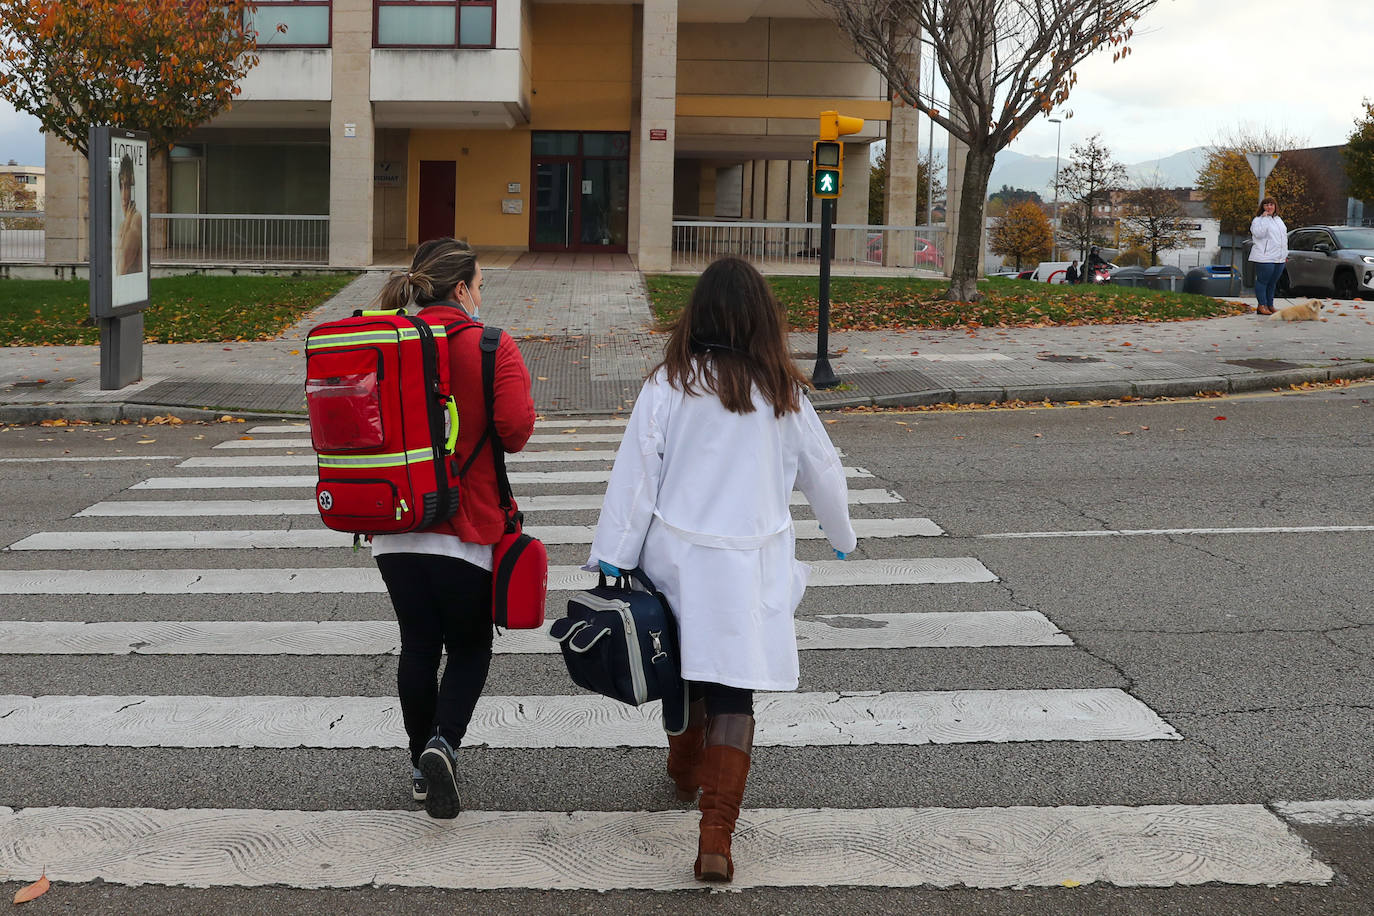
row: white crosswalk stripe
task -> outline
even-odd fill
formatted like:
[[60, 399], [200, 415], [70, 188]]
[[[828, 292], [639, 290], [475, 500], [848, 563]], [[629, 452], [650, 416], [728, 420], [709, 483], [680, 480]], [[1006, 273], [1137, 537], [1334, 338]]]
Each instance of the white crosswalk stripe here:
[[[376, 568], [329, 568], [308, 567], [267, 569], [172, 569], [148, 570], [58, 569], [0, 570], [0, 594], [52, 595], [187, 594], [385, 593], [385, 587]], [[811, 563], [810, 588], [991, 582], [997, 578], [974, 558], [955, 557], [930, 559], [822, 561]], [[591, 574], [575, 566], [550, 566], [548, 582], [549, 591], [571, 591], [590, 587]]]
[[[313, 499], [293, 500], [114, 500], [97, 503], [77, 513], [75, 517], [162, 517], [295, 515], [318, 516], [318, 508]], [[602, 504], [601, 493], [590, 494], [518, 495], [518, 501], [521, 509], [528, 513], [539, 512], [599, 510]], [[846, 495], [849, 505], [897, 504], [905, 501], [894, 491], [874, 488], [858, 489], [851, 488]], [[805, 496], [795, 492], [790, 500], [792, 506], [806, 506]]]
[[[394, 619], [382, 621], [139, 621], [82, 623], [35, 621], [0, 621], [0, 654], [132, 654], [251, 655], [363, 655], [398, 654], [399, 632]], [[977, 612], [913, 612], [889, 614], [828, 615], [796, 620], [798, 646], [803, 650], [936, 648], [1007, 646], [1070, 646], [1073, 642], [1038, 611], [981, 611]], [[551, 620], [538, 630], [507, 630], [493, 642], [496, 653], [557, 653], [557, 645], [547, 636]]]
[[[318, 478], [313, 473], [309, 475], [281, 475], [214, 477], [160, 477], [150, 478], [132, 487], [137, 490], [158, 489], [200, 489], [251, 488], [308, 488], [313, 490]], [[605, 483], [609, 480], [610, 469], [590, 471], [513, 471], [508, 474], [511, 485], [544, 485], [586, 483]], [[851, 479], [866, 479], [874, 477], [872, 473], [862, 468], [844, 467], [845, 477]]]
[[[286, 422], [248, 427], [246, 435], [214, 446], [232, 453], [186, 458], [169, 474], [140, 481], [129, 494], [161, 491], [191, 498], [105, 499], [77, 513], [68, 530], [35, 532], [13, 543], [0, 558], [66, 553], [103, 559], [0, 568], [0, 596], [71, 603], [69, 596], [184, 596], [176, 619], [92, 621], [0, 618], [0, 657], [38, 656], [56, 665], [140, 655], [144, 666], [173, 663], [171, 657], [237, 657], [250, 667], [285, 657], [386, 657], [398, 654], [399, 633], [383, 597], [374, 601], [380, 619], [198, 620], [196, 595], [290, 596], [309, 610], [330, 596], [379, 596], [385, 592], [374, 566], [301, 566], [288, 551], [348, 547], [351, 536], [323, 529], [312, 499], [214, 499], [217, 491], [314, 488], [315, 474], [244, 475], [253, 468], [312, 468], [308, 425]], [[679, 809], [616, 811], [466, 811], [454, 822], [437, 822], [414, 810], [252, 811], [235, 808], [41, 807], [9, 795], [0, 811], [0, 881], [32, 880], [41, 868], [56, 881], [232, 887], [350, 888], [372, 886], [595, 890], [691, 890], [696, 814]], [[1100, 881], [1127, 887], [1202, 884], [1330, 883], [1334, 876], [1276, 812], [1257, 805], [1209, 805], [892, 808], [876, 797], [872, 808], [746, 808], [737, 831], [735, 887], [1029, 887]], [[1025, 742], [1090, 742], [1171, 747], [1187, 738], [1128, 691], [1109, 685], [1005, 689], [971, 678], [956, 690], [889, 690], [878, 684], [757, 696], [757, 745], [776, 755], [803, 748], [914, 748], [926, 745]], [[201, 696], [164, 678], [127, 694], [0, 696], [0, 747], [149, 749], [318, 748], [323, 755], [406, 744], [395, 696], [241, 696], [232, 682]], [[862, 486], [849, 492], [859, 539], [884, 543], [879, 558], [813, 561], [810, 584], [836, 612], [797, 618], [802, 665], [831, 653], [918, 652], [962, 648], [1031, 653], [1051, 673], [1056, 660], [1077, 651], [1073, 640], [1040, 611], [867, 608], [879, 588], [992, 590], [999, 577], [975, 557], [928, 557], [920, 546], [945, 532], [931, 519], [869, 517], [905, 503], [893, 490]], [[518, 754], [664, 746], [656, 705], [635, 709], [578, 691], [568, 682], [565, 693], [518, 690], [482, 698], [464, 744]], [[561, 553], [550, 570], [551, 608], [595, 578], [570, 563], [590, 541], [608, 470], [512, 471], [530, 531]], [[625, 420], [541, 420], [522, 463], [611, 463]], [[102, 519], [272, 518], [293, 518], [290, 529], [231, 527], [108, 531]], [[558, 648], [542, 630], [499, 632], [494, 652], [548, 665]], [[809, 543], [824, 536], [798, 493], [797, 537]], [[1315, 823], [1349, 815], [1306, 802], [1291, 813]], [[293, 565], [260, 568], [241, 551], [265, 548]], [[850, 480], [873, 480], [869, 469], [846, 468]], [[240, 551], [203, 555], [189, 564], [180, 551]], [[545, 526], [541, 513], [577, 514]], [[590, 492], [548, 493], [549, 486]]]
[[[41, 532], [22, 539], [7, 548], [13, 550], [172, 550], [292, 548], [335, 548], [351, 546], [352, 536], [322, 528], [301, 530], [266, 530], [164, 531], [142, 530], [83, 532]], [[929, 519], [902, 518], [898, 519], [857, 519], [853, 525], [860, 539], [868, 539], [940, 536], [944, 532]], [[592, 544], [595, 526], [531, 526], [524, 530], [547, 544]], [[796, 536], [802, 539], [818, 540], [825, 537], [817, 521], [804, 519], [795, 522]]]
[[[54, 881], [252, 887], [271, 885], [306, 889], [396, 886], [483, 889], [593, 890], [640, 889], [668, 891], [698, 888], [688, 867], [696, 852], [696, 814], [689, 811], [464, 812], [455, 822], [437, 822], [411, 811], [277, 811], [214, 809], [29, 808], [0, 808], [0, 879], [44, 871]], [[1023, 888], [1102, 882], [1120, 886], [1326, 884], [1335, 876], [1275, 815], [1260, 805], [1174, 805], [1144, 807], [777, 809], [744, 809], [737, 826], [735, 888], [822, 886]]]
[[[301, 454], [216, 456], [196, 457], [183, 460], [175, 467], [182, 468], [314, 467], [318, 460], [313, 452]], [[590, 462], [614, 462], [615, 450], [565, 451], [527, 451], [506, 455], [507, 464]]]
[[[802, 693], [763, 694], [756, 699], [755, 746], [830, 746], [1029, 741], [1146, 741], [1181, 737], [1146, 706], [1117, 688], [1082, 690], [983, 690], [880, 693], [876, 694]], [[354, 748], [406, 746], [398, 700], [390, 697], [0, 696], [0, 745], [168, 747], [303, 747]], [[464, 745], [503, 748], [564, 748], [667, 747], [656, 703], [637, 709], [599, 695], [480, 698]]]

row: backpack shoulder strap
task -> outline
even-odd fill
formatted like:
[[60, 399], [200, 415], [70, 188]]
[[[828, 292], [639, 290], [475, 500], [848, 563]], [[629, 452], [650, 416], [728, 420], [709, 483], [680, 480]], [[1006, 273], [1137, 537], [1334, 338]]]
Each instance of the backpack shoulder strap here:
[[496, 355], [503, 332], [501, 328], [489, 325], [484, 327], [479, 346], [481, 352], [483, 385], [488, 424], [484, 439], [489, 432], [491, 446], [498, 483], [501, 508], [510, 516], [513, 498], [504, 460], [505, 451], [499, 436], [495, 431], [494, 384]]
[[503, 330], [497, 326], [485, 325], [479, 344], [481, 354], [484, 403], [488, 422], [483, 434], [460, 470], [460, 477], [465, 474], [485, 445], [490, 441], [498, 483], [501, 507], [509, 513], [512, 502], [512, 494], [505, 466], [504, 449], [494, 428], [494, 381], [496, 356]]

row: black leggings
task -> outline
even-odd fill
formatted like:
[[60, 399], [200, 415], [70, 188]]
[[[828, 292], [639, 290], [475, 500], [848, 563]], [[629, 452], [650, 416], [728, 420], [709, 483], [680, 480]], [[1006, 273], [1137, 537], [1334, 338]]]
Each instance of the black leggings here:
[[689, 699], [693, 701], [705, 699], [707, 717], [729, 714], [753, 715], [753, 691], [704, 681], [688, 681]]
[[[439, 555], [398, 553], [377, 555], [376, 562], [387, 587], [399, 623], [401, 648], [398, 671], [398, 692], [413, 765], [417, 764], [425, 745], [436, 733], [443, 736], [455, 750], [459, 747], [485, 683], [492, 658], [491, 573], [459, 559]], [[449, 655], [441, 680], [436, 690], [436, 677], [444, 648]]]

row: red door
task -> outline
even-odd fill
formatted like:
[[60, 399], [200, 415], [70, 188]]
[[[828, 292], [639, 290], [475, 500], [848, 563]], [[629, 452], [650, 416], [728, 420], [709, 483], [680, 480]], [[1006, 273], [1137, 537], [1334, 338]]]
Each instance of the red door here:
[[455, 235], [456, 217], [456, 162], [452, 160], [436, 161], [422, 161], [420, 161], [418, 223], [418, 243], [431, 240]]

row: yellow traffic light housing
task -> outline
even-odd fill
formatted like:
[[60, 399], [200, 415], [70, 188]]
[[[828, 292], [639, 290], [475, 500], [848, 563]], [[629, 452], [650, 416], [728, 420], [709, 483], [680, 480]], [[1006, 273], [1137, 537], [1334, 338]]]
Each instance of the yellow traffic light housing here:
[[859, 132], [864, 127], [864, 119], [841, 115], [834, 111], [821, 112], [819, 136], [820, 140], [837, 140], [840, 136]]
[[838, 199], [842, 191], [843, 161], [843, 143], [832, 140], [819, 140], [813, 142], [812, 192], [815, 199]]

